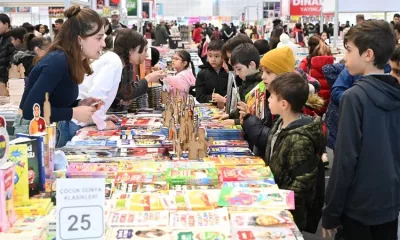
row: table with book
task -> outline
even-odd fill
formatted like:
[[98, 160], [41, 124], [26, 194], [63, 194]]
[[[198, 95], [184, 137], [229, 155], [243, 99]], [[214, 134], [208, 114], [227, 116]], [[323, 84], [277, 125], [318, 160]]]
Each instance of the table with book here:
[[[66, 146], [60, 149], [55, 149], [55, 125], [48, 126], [45, 133], [30, 135], [19, 134], [16, 139], [7, 144], [6, 152], [0, 151], [4, 156], [0, 166], [0, 239], [26, 240], [31, 239], [55, 239], [57, 231], [61, 231], [57, 216], [57, 186], [58, 179], [62, 179], [63, 183], [77, 179], [83, 182], [88, 179], [102, 179], [104, 182], [103, 235], [96, 239], [147, 239], [212, 240], [303, 239], [289, 210], [294, 209], [294, 195], [293, 191], [279, 189], [275, 183], [272, 172], [262, 159], [254, 155], [245, 140], [240, 126], [226, 126], [212, 118], [222, 113], [212, 104], [195, 104], [193, 97], [183, 98], [170, 93], [161, 99], [163, 109], [141, 109], [133, 113], [116, 115], [121, 119], [118, 130], [99, 131], [93, 126], [82, 128]], [[68, 163], [59, 159], [63, 154]]]

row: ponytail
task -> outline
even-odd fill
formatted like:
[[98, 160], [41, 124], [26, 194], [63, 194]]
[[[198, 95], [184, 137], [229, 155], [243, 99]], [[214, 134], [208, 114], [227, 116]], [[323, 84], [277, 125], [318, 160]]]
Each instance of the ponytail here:
[[25, 48], [29, 51], [34, 51], [35, 47], [38, 47], [42, 49], [50, 42], [45, 38], [43, 37], [37, 37], [32, 33], [28, 33], [24, 36], [24, 40]]
[[195, 68], [194, 65], [193, 61], [190, 61], [190, 63], [192, 70], [193, 75], [196, 76]]
[[25, 49], [27, 49], [29, 51], [33, 51], [33, 49], [31, 49], [32, 40], [35, 36], [34, 33], [29, 33], [25, 34], [23, 41]]
[[191, 55], [186, 51], [184, 50], [180, 50], [175, 53], [178, 55], [181, 59], [182, 57], [182, 61], [186, 61], [187, 63], [188, 64], [184, 67], [184, 71], [185, 70], [189, 68], [189, 66], [191, 66], [194, 77], [195, 75], [196, 77], [194, 65], [191, 59]]

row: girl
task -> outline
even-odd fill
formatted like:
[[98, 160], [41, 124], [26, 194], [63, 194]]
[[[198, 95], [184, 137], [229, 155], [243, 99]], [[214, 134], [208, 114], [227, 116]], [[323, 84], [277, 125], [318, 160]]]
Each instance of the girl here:
[[[65, 11], [64, 15], [68, 20], [64, 24], [55, 40], [43, 57], [39, 58], [38, 62], [29, 75], [29, 80], [23, 94], [20, 106], [20, 111], [23, 115], [16, 119], [16, 124], [26, 126], [25, 133], [27, 133], [30, 120], [33, 119], [33, 114], [32, 109], [35, 104], [39, 104], [43, 110], [46, 92], [48, 93], [51, 106], [51, 113], [50, 122], [70, 121], [73, 118], [80, 122], [88, 122], [96, 109], [92, 104], [99, 101], [99, 99], [91, 98], [77, 101], [79, 91], [78, 85], [82, 83], [85, 73], [89, 75], [93, 73], [89, 65], [90, 59], [98, 59], [102, 50], [105, 45], [104, 40], [104, 31], [103, 22], [101, 18], [94, 10], [86, 8], [82, 9], [78, 6], [73, 6]], [[58, 131], [63, 131], [62, 126], [58, 126]]]
[[[174, 76], [166, 77], [163, 81], [164, 84], [173, 88], [171, 89], [175, 89], [179, 90], [181, 96], [184, 96], [188, 94], [191, 87], [195, 85], [195, 72], [193, 62], [191, 61], [191, 57], [189, 53], [185, 50], [177, 51], [172, 59], [172, 66], [178, 73]], [[191, 69], [188, 67], [191, 66]]]
[[130, 105], [132, 100], [148, 92], [148, 84], [151, 82], [157, 82], [167, 75], [162, 71], [156, 71], [149, 74], [143, 79], [136, 78], [139, 74], [137, 66], [144, 63], [147, 55], [148, 44], [147, 41], [143, 35], [130, 29], [120, 29], [115, 33], [116, 35], [114, 45], [114, 52], [121, 58], [123, 63], [122, 78], [118, 90], [117, 95], [111, 107], [112, 111], [118, 111]]

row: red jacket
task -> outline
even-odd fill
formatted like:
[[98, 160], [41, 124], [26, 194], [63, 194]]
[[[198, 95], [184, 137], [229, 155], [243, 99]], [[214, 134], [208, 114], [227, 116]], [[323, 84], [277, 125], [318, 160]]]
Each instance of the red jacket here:
[[332, 56], [316, 56], [311, 59], [311, 68], [309, 72], [310, 76], [316, 78], [319, 82], [321, 86], [321, 88], [318, 94], [324, 101], [324, 107], [320, 109], [322, 110], [317, 111], [318, 116], [319, 115], [323, 115], [325, 113], [330, 100], [331, 90], [331, 88], [324, 76], [322, 69], [325, 65], [332, 64], [334, 63], [334, 57]]
[[195, 43], [200, 43], [202, 40], [202, 34], [201, 36], [202, 29], [200, 28], [196, 28], [193, 30], [193, 34], [192, 38]]

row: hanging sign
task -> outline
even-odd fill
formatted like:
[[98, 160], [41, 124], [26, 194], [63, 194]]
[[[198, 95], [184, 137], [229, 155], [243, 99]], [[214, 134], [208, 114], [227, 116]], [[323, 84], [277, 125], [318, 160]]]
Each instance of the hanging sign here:
[[321, 14], [321, 12], [322, 0], [290, 0], [290, 15], [293, 16], [316, 16]]

